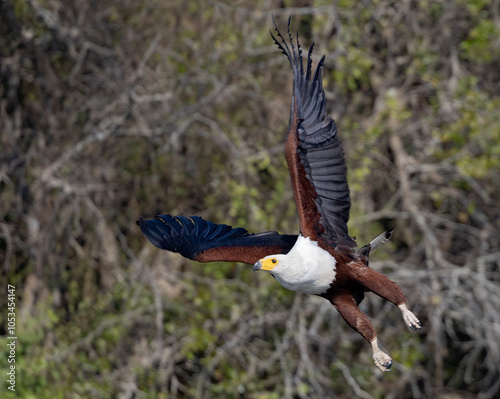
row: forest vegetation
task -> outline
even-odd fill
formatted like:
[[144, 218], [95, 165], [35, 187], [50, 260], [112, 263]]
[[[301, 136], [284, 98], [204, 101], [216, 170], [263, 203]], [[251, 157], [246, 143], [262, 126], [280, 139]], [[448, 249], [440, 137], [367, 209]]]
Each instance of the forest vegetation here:
[[[51, 398], [495, 398], [500, 394], [500, 0], [468, 0], [434, 1], [346, 0], [254, 1], [0, 0], [0, 265], [1, 269], [0, 334], [6, 336], [7, 283], [16, 287], [17, 365], [18, 372], [15, 396], [3, 386], [8, 347], [0, 341], [1, 397]], [[393, 371], [381, 374], [372, 363], [370, 345], [344, 323], [333, 307], [323, 299], [286, 291], [268, 275], [253, 274], [250, 266], [235, 263], [199, 264], [153, 247], [140, 232], [135, 220], [163, 213], [193, 215], [257, 232], [271, 230], [296, 235], [298, 222], [283, 149], [291, 96], [291, 69], [269, 36], [272, 14], [282, 29], [290, 15], [305, 49], [315, 41], [314, 61], [327, 54], [323, 77], [329, 112], [337, 122], [346, 157], [352, 202], [349, 230], [361, 246], [389, 227], [396, 229], [392, 241], [372, 256], [370, 266], [392, 278], [403, 290], [424, 328], [415, 334], [406, 327], [396, 307], [369, 293], [361, 305], [379, 334], [380, 344], [394, 357]]]

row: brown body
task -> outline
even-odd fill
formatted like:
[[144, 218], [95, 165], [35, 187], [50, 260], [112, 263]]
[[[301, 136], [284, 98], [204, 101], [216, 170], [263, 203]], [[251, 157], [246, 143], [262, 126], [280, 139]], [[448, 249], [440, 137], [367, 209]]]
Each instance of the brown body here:
[[330, 289], [321, 296], [331, 302], [346, 322], [369, 342], [372, 342], [376, 337], [376, 333], [371, 323], [363, 312], [358, 308], [358, 304], [362, 301], [365, 292], [372, 292], [398, 306], [406, 303], [406, 297], [400, 288], [392, 281], [388, 277], [376, 272], [360, 260], [353, 260], [348, 263], [342, 262], [338, 262], [336, 279], [332, 284]]

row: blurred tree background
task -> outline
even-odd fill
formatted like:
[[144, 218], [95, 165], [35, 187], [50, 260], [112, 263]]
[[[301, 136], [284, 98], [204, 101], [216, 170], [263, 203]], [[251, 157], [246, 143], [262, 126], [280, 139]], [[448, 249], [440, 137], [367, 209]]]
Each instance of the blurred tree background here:
[[[28, 398], [353, 398], [492, 398], [500, 396], [500, 4], [499, 0], [403, 1], [378, 0], [226, 1], [0, 0], [0, 254], [2, 280], [0, 334], [6, 335], [6, 283], [15, 284], [17, 297], [17, 397]], [[283, 30], [291, 14], [293, 31], [298, 28], [304, 49], [315, 40], [315, 60], [326, 53], [324, 83], [329, 111], [336, 120], [346, 153], [353, 205], [349, 230], [361, 246], [388, 227], [397, 229], [391, 244], [373, 256], [371, 266], [397, 282], [407, 294], [411, 308], [425, 325], [421, 333], [410, 333], [396, 308], [370, 293], [362, 305], [378, 332], [381, 344], [396, 360], [392, 372], [381, 374], [372, 363], [370, 346], [351, 330], [325, 300], [286, 291], [268, 275], [253, 275], [250, 267], [239, 264], [198, 264], [155, 248], [143, 237], [134, 221], [162, 213], [193, 215], [255, 231], [273, 230], [293, 234], [299, 229], [283, 151], [284, 133], [288, 122], [291, 91], [291, 67], [269, 37], [272, 13]], [[6, 369], [7, 347], [2, 343], [0, 357], [1, 370]], [[2, 381], [2, 397], [10, 397]]]

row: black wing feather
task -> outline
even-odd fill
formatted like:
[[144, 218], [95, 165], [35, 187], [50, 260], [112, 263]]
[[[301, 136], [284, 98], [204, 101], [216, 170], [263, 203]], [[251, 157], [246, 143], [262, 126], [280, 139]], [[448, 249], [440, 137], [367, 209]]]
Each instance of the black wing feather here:
[[245, 229], [240, 227], [234, 228], [225, 224], [217, 224], [196, 216], [187, 217], [181, 216], [172, 216], [167, 214], [158, 216], [150, 220], [140, 218], [137, 222], [145, 236], [158, 248], [176, 252], [187, 258], [201, 262], [218, 261], [237, 261], [252, 264], [261, 258], [271, 254], [288, 253], [295, 243], [297, 235], [281, 235], [276, 232], [267, 232], [256, 234], [251, 234]]

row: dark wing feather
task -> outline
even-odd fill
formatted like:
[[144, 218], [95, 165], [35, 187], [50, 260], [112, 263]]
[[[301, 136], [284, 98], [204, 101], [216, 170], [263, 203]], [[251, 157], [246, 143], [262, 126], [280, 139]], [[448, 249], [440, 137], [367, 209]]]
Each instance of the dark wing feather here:
[[295, 48], [289, 28], [290, 19], [288, 25], [289, 45], [275, 25], [277, 35], [281, 42], [270, 32], [275, 42], [287, 57], [293, 69], [293, 95], [289, 128], [285, 150], [286, 157], [292, 181], [299, 217], [301, 232], [304, 236], [317, 240], [322, 238], [336, 245], [354, 247], [357, 243], [349, 236], [347, 225], [351, 205], [346, 174], [346, 166], [341, 143], [338, 137], [335, 121], [326, 112], [326, 100], [322, 85], [321, 71], [325, 57], [321, 58], [312, 77], [312, 52], [314, 44], [310, 47], [304, 72], [301, 47], [297, 36]]
[[287, 253], [293, 246], [298, 236], [292, 235], [281, 235], [276, 232], [268, 232], [256, 234], [250, 234], [245, 228], [236, 228], [223, 224], [217, 224], [203, 219], [197, 216], [188, 217], [178, 216], [162, 215], [150, 220], [139, 219], [137, 223], [146, 237], [156, 246], [162, 249], [180, 253], [184, 257], [201, 262], [226, 261], [232, 261], [252, 264], [264, 257], [273, 254]]

